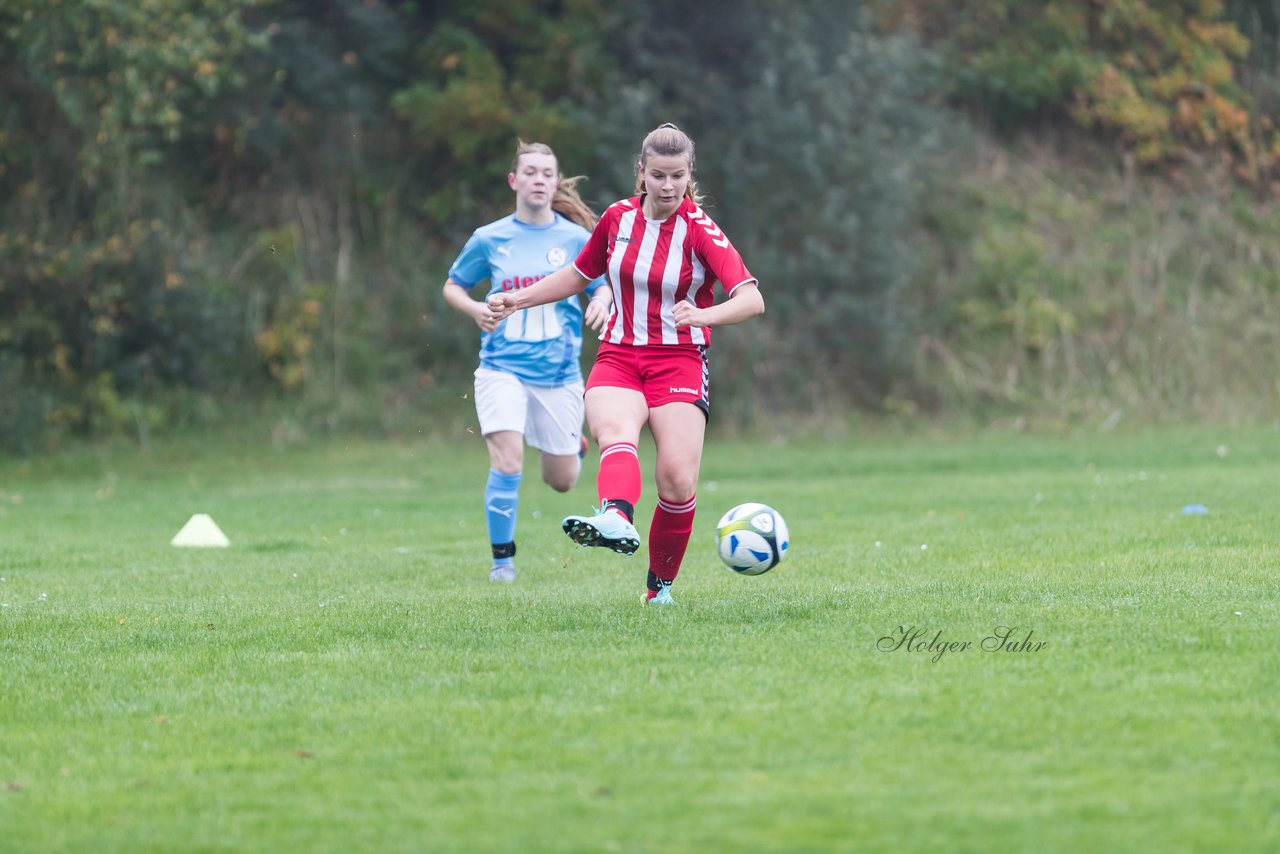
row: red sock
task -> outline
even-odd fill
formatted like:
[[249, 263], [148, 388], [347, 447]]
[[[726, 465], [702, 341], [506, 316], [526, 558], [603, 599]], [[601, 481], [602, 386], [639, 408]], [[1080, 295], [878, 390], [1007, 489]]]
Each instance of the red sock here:
[[636, 445], [625, 442], [618, 442], [602, 448], [597, 479], [597, 489], [598, 497], [602, 505], [609, 500], [625, 502], [632, 511], [640, 496], [642, 487], [640, 467]]
[[681, 504], [669, 503], [659, 495], [658, 501], [648, 535], [650, 570], [657, 578], [667, 582], [674, 580], [679, 571], [691, 535], [696, 507], [696, 499], [692, 498]]

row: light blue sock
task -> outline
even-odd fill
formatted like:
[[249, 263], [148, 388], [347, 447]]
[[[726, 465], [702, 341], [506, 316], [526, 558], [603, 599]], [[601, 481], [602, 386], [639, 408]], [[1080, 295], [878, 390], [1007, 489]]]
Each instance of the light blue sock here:
[[518, 492], [522, 474], [506, 474], [490, 469], [485, 491], [485, 504], [490, 540], [494, 550], [494, 566], [513, 565], [514, 541], [517, 520]]

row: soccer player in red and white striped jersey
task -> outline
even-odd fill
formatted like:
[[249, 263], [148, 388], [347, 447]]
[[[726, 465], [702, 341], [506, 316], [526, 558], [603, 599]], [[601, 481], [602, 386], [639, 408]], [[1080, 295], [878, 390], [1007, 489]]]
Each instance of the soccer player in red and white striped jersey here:
[[[709, 410], [708, 348], [713, 326], [734, 325], [764, 312], [764, 302], [754, 278], [727, 237], [702, 208], [693, 172], [695, 160], [693, 140], [672, 124], [665, 124], [646, 135], [637, 164], [637, 195], [613, 204], [603, 215], [575, 262], [526, 289], [490, 295], [487, 305], [495, 321], [521, 309], [559, 300], [583, 290], [594, 278], [607, 273], [613, 300], [585, 391], [586, 417], [602, 453], [596, 486], [602, 509], [596, 515], [567, 517], [562, 525], [574, 542], [632, 555], [641, 542], [633, 520], [643, 481], [636, 449], [642, 428], [647, 424], [656, 446], [657, 503], [649, 530], [649, 565], [645, 601], [667, 604], [689, 540], [696, 506], [696, 490]], [[728, 297], [715, 303], [717, 285]]]

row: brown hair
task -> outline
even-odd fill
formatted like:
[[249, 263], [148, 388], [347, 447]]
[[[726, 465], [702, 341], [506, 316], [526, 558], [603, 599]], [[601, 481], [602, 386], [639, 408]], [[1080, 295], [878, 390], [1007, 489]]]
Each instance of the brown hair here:
[[649, 133], [643, 141], [639, 157], [636, 178], [636, 192], [644, 193], [643, 167], [649, 156], [685, 156], [691, 175], [685, 191], [685, 197], [690, 199], [696, 204], [701, 205], [703, 198], [696, 181], [692, 178], [695, 162], [695, 146], [691, 138], [672, 123], [664, 123]]
[[549, 155], [557, 159], [557, 188], [551, 203], [552, 209], [591, 232], [599, 218], [581, 197], [577, 189], [577, 184], [581, 181], [585, 180], [585, 176], [563, 177], [559, 170], [559, 162], [553, 150], [548, 145], [541, 143], [527, 143], [517, 139], [517, 149], [509, 172], [515, 173], [518, 168], [520, 159], [523, 155], [533, 153]]

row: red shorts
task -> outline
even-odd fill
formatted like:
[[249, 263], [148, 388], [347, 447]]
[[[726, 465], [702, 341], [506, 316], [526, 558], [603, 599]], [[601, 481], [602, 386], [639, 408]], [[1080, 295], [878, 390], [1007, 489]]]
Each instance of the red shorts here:
[[709, 365], [706, 345], [623, 345], [601, 342], [586, 384], [587, 390], [596, 387], [619, 387], [642, 392], [650, 408], [673, 402], [689, 402], [699, 407], [705, 415], [709, 415]]

